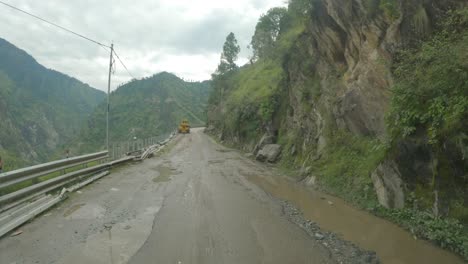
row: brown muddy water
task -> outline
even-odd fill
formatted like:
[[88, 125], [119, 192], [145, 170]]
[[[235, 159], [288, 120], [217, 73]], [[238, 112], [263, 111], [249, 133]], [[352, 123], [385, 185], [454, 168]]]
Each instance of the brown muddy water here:
[[365, 249], [375, 251], [383, 264], [407, 264], [411, 263], [438, 264], [461, 264], [465, 262], [462, 259], [451, 253], [435, 246], [426, 241], [414, 239], [413, 235], [394, 224], [388, 221], [361, 210], [359, 210], [349, 205], [344, 201], [317, 191], [308, 189], [296, 183], [284, 178], [276, 177], [253, 175], [245, 175], [249, 181], [254, 183], [275, 197], [290, 201], [303, 212], [305, 218], [315, 222], [325, 230], [333, 232], [340, 235], [346, 240], [351, 241], [357, 245]]
[[166, 182], [170, 180], [172, 175], [178, 174], [179, 172], [175, 169], [170, 166], [171, 165], [165, 164], [161, 164], [154, 168], [152, 168], [158, 172], [158, 176], [154, 178], [153, 177], [153, 182]]

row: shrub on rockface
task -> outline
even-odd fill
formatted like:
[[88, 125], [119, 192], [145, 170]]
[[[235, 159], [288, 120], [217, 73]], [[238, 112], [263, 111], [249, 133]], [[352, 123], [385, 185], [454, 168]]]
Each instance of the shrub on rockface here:
[[[409, 195], [417, 195], [412, 203], [419, 206], [418, 210], [407, 209], [394, 211], [382, 209], [377, 213], [392, 219], [408, 229], [415, 235], [429, 240], [443, 247], [458, 253], [468, 260], [468, 236], [465, 225], [468, 214], [466, 207], [466, 195], [468, 162], [466, 160], [468, 152], [468, 88], [468, 8], [449, 13], [444, 22], [439, 25], [439, 31], [433, 38], [423, 42], [418, 48], [400, 52], [395, 63], [394, 73], [396, 82], [392, 90], [391, 108], [387, 118], [388, 127], [395, 145], [406, 140], [419, 140], [430, 153], [429, 157], [432, 161], [432, 179], [421, 181], [421, 179], [410, 179], [416, 187]], [[459, 219], [442, 218], [437, 215], [439, 201], [434, 201], [434, 192], [443, 202], [446, 215]], [[406, 177], [415, 178], [415, 174]]]
[[445, 29], [431, 40], [423, 44], [418, 51], [411, 50], [400, 52], [395, 72], [396, 83], [394, 87], [389, 118], [389, 126], [394, 138], [411, 136], [418, 129], [424, 130], [432, 144], [440, 143], [464, 130], [468, 116], [468, 44], [468, 29], [468, 11], [462, 10], [451, 15], [445, 24]]

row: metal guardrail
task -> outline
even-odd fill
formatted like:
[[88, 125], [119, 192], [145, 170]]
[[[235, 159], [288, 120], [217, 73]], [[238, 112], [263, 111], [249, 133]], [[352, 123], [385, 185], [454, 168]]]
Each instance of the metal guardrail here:
[[102, 152], [95, 153], [69, 158], [60, 160], [41, 164], [12, 171], [0, 174], [0, 191], [11, 186], [30, 180], [35, 180], [41, 177], [58, 171], [62, 171], [67, 169], [73, 167], [95, 161], [103, 160], [103, 159], [107, 158], [108, 151], [104, 151]]
[[166, 145], [176, 134], [175, 132], [173, 133], [171, 133], [169, 137], [163, 141], [159, 142], [148, 147], [142, 150], [142, 152], [139, 158], [139, 160], [144, 160], [155, 152], [159, 151], [162, 147]]
[[0, 207], [1, 207], [17, 200], [28, 196], [37, 193], [38, 191], [45, 190], [54, 189], [62, 186], [70, 181], [75, 180], [79, 176], [87, 175], [98, 172], [108, 168], [109, 167], [108, 163], [95, 166], [91, 167], [68, 173], [61, 176], [56, 177], [46, 181], [38, 183], [8, 194], [4, 195], [0, 197]]
[[[66, 193], [72, 192], [104, 176], [109, 174], [109, 169], [116, 165], [135, 160], [143, 160], [154, 152], [162, 149], [175, 135], [173, 132], [170, 136], [163, 141], [159, 142], [154, 137], [141, 142], [140, 149], [132, 154], [131, 156], [129, 152], [123, 152], [124, 148], [118, 149], [113, 148], [111, 152], [106, 151], [45, 163], [0, 174], [0, 237], [8, 233], [15, 228], [26, 222], [59, 202], [67, 198]], [[75, 168], [80, 165], [84, 165], [91, 162], [103, 160], [107, 158], [107, 162], [95, 166], [82, 168], [66, 173], [66, 169]], [[4, 190], [17, 184], [18, 190], [10, 189], [11, 193], [1, 194]], [[60, 194], [50, 194], [51, 191], [62, 189]], [[51, 178], [40, 181], [41, 177], [51, 175]], [[64, 174], [58, 176], [50, 173], [63, 172]], [[125, 150], [132, 152], [131, 145], [126, 143], [129, 148]], [[25, 186], [20, 184], [28, 181], [32, 181]], [[112, 153], [110, 158], [107, 154]]]
[[[148, 148], [154, 145], [162, 143], [160, 141], [166, 138], [162, 136], [158, 136], [156, 137], [134, 139], [125, 141], [117, 142], [112, 143], [109, 147], [109, 154], [110, 160], [115, 160], [123, 158], [131, 155], [135, 156], [139, 156]], [[171, 135], [166, 135], [169, 136]]]

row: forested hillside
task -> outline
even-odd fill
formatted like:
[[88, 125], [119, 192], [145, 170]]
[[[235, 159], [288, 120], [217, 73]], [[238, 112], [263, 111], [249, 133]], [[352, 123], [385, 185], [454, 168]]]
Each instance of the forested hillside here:
[[273, 8], [259, 19], [251, 44], [253, 55], [249, 64], [239, 68], [227, 61], [232, 41], [226, 41], [221, 63], [213, 78], [213, 92], [210, 97], [208, 115], [208, 131], [227, 143], [256, 154], [265, 142], [279, 144], [282, 149], [279, 164], [301, 180], [313, 186], [342, 197], [356, 205], [388, 218], [411, 230], [415, 236], [431, 240], [468, 258], [468, 94], [468, 11], [466, 1], [380, 0], [290, 0], [287, 8]]
[[[209, 81], [201, 82], [186, 82], [171, 73], [163, 72], [141, 80], [134, 80], [120, 87], [110, 95], [110, 142], [117, 142], [126, 141], [134, 138], [143, 139], [159, 135], [163, 135], [175, 131], [179, 122], [183, 119], [188, 119], [192, 126], [204, 125], [206, 121], [206, 105], [210, 91], [210, 85]], [[88, 152], [103, 148], [105, 144], [106, 126], [106, 102], [103, 102], [94, 112], [76, 142], [80, 152]]]
[[105, 97], [105, 93], [95, 89], [73, 78], [53, 70], [48, 69], [37, 63], [34, 58], [5, 40], [0, 38], [0, 155], [3, 159], [5, 169], [7, 170], [30, 164], [48, 161], [61, 149], [65, 148], [64, 144], [76, 136], [92, 111]]

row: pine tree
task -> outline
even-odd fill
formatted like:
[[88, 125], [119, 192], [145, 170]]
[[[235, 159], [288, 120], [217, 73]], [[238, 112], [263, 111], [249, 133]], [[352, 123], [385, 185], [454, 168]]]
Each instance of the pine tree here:
[[237, 66], [235, 63], [238, 57], [238, 55], [240, 51], [240, 46], [239, 46], [235, 37], [234, 33], [231, 32], [226, 38], [226, 40], [223, 46], [223, 51], [221, 55], [221, 60], [217, 70], [217, 74], [224, 74], [237, 68]]

